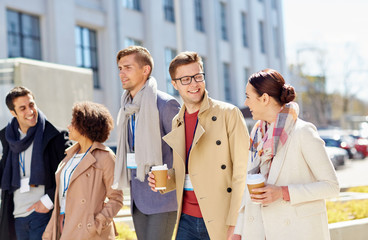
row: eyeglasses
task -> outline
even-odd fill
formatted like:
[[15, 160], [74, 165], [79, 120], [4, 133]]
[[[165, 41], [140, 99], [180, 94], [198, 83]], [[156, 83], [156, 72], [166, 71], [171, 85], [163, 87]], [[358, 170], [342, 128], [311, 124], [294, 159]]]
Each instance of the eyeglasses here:
[[199, 73], [197, 74], [196, 74], [192, 76], [186, 76], [179, 78], [173, 79], [171, 79], [175, 81], [180, 80], [180, 81], [182, 85], [189, 85], [192, 81], [193, 78], [195, 81], [196, 82], [203, 82], [205, 79], [205, 73]]

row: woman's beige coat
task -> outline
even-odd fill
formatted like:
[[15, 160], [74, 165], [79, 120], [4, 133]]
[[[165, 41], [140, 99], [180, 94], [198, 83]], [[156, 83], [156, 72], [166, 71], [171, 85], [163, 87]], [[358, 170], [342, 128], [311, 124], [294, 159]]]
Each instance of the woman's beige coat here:
[[[115, 159], [115, 156], [109, 148], [98, 142], [94, 142], [90, 150], [83, 159], [75, 170], [71, 178], [66, 200], [65, 219], [65, 223], [62, 236], [60, 238], [59, 223], [59, 218], [60, 206], [58, 190], [60, 185], [60, 174], [66, 163], [72, 158], [79, 148], [78, 143], [67, 149], [67, 155], [60, 164], [56, 172], [56, 192], [53, 213], [44, 233], [42, 239], [50, 239], [54, 240], [61, 239], [67, 240], [76, 239], [80, 240], [105, 239], [115, 239], [113, 222], [113, 218], [122, 207], [123, 195], [122, 191], [118, 190], [113, 190], [111, 186], [113, 182]], [[109, 199], [105, 203], [105, 197]]]
[[[288, 186], [290, 197], [290, 201], [285, 201], [281, 199], [268, 205], [257, 205], [252, 203], [250, 199], [248, 190], [246, 189], [244, 195], [235, 232], [242, 235], [242, 240], [283, 240], [287, 239], [310, 240], [330, 240], [325, 202], [326, 198], [338, 197], [339, 187], [335, 171], [325, 149], [323, 140], [319, 136], [314, 125], [298, 119], [284, 147], [275, 156], [272, 163], [267, 183], [279, 186]], [[249, 161], [248, 169], [250, 170], [254, 167], [251, 161]]]
[[[198, 123], [193, 142], [192, 149], [190, 153], [188, 167], [191, 180], [209, 235], [212, 240], [224, 240], [229, 226], [235, 226], [238, 213], [245, 185], [246, 171], [249, 148], [249, 136], [245, 121], [239, 109], [232, 105], [214, 100], [208, 98], [206, 93], [198, 114]], [[181, 216], [185, 171], [185, 163], [186, 159], [184, 118], [185, 106], [183, 106], [180, 112], [173, 120], [172, 131], [163, 138], [173, 150], [173, 162], [174, 174], [169, 182], [168, 191], [176, 188], [178, 207], [177, 224]]]

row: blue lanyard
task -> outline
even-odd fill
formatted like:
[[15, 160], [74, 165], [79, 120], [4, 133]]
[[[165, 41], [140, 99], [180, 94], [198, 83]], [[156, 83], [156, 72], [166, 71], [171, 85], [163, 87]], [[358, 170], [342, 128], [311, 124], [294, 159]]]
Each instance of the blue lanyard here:
[[91, 145], [82, 157], [78, 164], [76, 164], [76, 165], [71, 171], [69, 175], [67, 185], [66, 182], [66, 174], [69, 167], [71, 166], [74, 159], [77, 154], [78, 154], [79, 150], [77, 152], [70, 161], [71, 161], [70, 165], [65, 169], [64, 176], [64, 184], [63, 193], [63, 197], [65, 197], [65, 193], [68, 189], [69, 188], [70, 180], [72, 174], [76, 168], [88, 152], [92, 146], [93, 145]]
[[134, 153], [135, 141], [135, 113], [131, 115], [131, 119], [132, 133], [132, 149]]
[[[193, 142], [195, 135], [196, 130], [198, 123], [198, 118], [197, 116], [196, 124], [194, 130], [192, 142], [188, 151], [186, 161], [188, 162], [190, 151], [191, 153], [191, 147], [192, 149]], [[184, 119], [184, 125], [185, 123], [185, 117]]]
[[258, 152], [257, 149], [254, 149], [253, 144], [254, 146], [254, 140], [256, 137], [258, 133], [258, 127], [254, 136], [254, 138], [252, 142], [251, 149], [250, 148], [251, 151], [256, 150], [253, 152], [255, 153], [251, 154], [251, 161], [252, 163], [255, 158]]
[[22, 153], [19, 153], [19, 157], [20, 157], [19, 163], [23, 173], [23, 176], [25, 176], [25, 150], [23, 153], [23, 159], [22, 157]]

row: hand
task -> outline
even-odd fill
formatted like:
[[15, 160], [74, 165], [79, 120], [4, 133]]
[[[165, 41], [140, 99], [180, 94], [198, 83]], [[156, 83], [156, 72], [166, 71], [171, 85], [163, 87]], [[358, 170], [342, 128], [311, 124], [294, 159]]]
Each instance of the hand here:
[[279, 199], [279, 198], [283, 198], [282, 189], [280, 186], [273, 185], [269, 184], [262, 188], [257, 188], [252, 190], [253, 193], [262, 193], [260, 194], [251, 194], [250, 196], [252, 199], [252, 201], [267, 205]]
[[155, 178], [154, 180], [155, 176], [150, 172], [148, 173], [148, 177], [147, 179], [149, 183], [148, 184], [151, 188], [152, 191], [157, 192], [157, 190], [155, 188]]
[[41, 213], [48, 213], [50, 210], [44, 206], [42, 202], [39, 200], [26, 210], [29, 211], [30, 211], [34, 209], [36, 212]]
[[227, 240], [232, 240], [233, 238], [233, 234], [234, 232], [235, 226], [229, 226], [227, 233]]
[[241, 235], [235, 234], [234, 234], [232, 238], [232, 240], [241, 240]]

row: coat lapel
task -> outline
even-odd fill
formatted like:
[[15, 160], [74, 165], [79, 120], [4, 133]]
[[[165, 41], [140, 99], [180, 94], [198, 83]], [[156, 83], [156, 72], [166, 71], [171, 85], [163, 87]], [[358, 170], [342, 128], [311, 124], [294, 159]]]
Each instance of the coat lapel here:
[[92, 150], [90, 150], [84, 157], [81, 161], [78, 166], [75, 170], [70, 181], [70, 184], [77, 178], [92, 165], [97, 161], [91, 153]]
[[292, 138], [292, 135], [290, 135], [286, 143], [280, 150], [280, 152], [276, 153], [276, 154], [272, 162], [267, 182], [269, 184], [275, 184], [280, 173], [284, 162], [286, 157], [286, 154]]
[[182, 160], [184, 163], [186, 158], [185, 142], [183, 143], [182, 139], [185, 139], [185, 129], [184, 124], [178, 124], [178, 127], [174, 129], [169, 133], [163, 137], [163, 139], [173, 150]]

